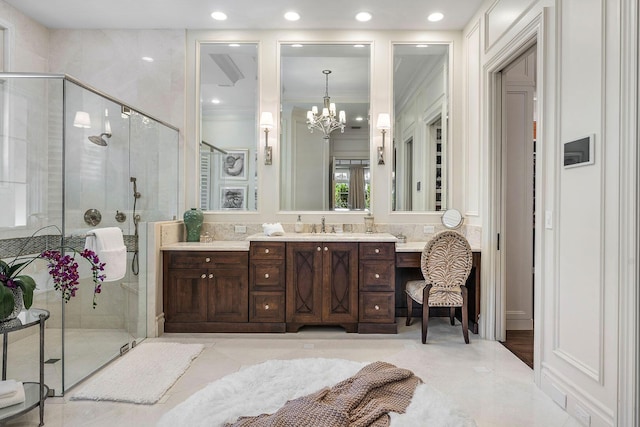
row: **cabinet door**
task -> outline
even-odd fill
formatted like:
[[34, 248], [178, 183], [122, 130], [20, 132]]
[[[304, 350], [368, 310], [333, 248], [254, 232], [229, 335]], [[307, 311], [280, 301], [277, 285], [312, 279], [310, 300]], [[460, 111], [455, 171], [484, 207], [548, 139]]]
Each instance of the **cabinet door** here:
[[248, 276], [246, 267], [244, 268], [220, 268], [210, 271], [208, 275], [208, 307], [207, 320], [210, 322], [248, 322]]
[[164, 299], [166, 322], [202, 322], [207, 320], [207, 289], [208, 281], [206, 270], [192, 269], [168, 269], [168, 274], [165, 280], [165, 284], [166, 290]]
[[322, 321], [328, 323], [356, 323], [358, 319], [358, 243], [337, 243], [333, 242], [322, 244], [323, 262], [323, 306]]
[[322, 321], [322, 261], [323, 257], [321, 245], [317, 243], [305, 242], [287, 243], [286, 250], [287, 254], [286, 303], [286, 321], [292, 323], [318, 323]]

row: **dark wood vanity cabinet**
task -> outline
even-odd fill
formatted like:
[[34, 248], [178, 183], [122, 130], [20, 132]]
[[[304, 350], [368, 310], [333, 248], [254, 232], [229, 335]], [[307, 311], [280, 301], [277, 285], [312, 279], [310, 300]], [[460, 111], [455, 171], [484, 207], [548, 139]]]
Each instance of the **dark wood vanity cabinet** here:
[[304, 325], [339, 325], [349, 332], [357, 332], [358, 324], [358, 243], [350, 242], [287, 242], [286, 247], [286, 330], [294, 332]]
[[249, 321], [256, 323], [279, 323], [283, 332], [285, 328], [285, 242], [253, 242], [250, 247], [249, 282]]
[[395, 320], [395, 243], [370, 243], [359, 243], [359, 333], [397, 333], [397, 326]]
[[220, 252], [204, 251], [167, 251], [163, 253], [164, 292], [165, 332], [216, 332], [235, 328], [229, 325], [248, 323], [248, 253], [239, 251]]

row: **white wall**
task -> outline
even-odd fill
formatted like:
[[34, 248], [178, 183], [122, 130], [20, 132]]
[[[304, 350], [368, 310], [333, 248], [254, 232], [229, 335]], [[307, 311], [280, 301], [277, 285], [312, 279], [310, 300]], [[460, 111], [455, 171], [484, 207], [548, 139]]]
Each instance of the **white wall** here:
[[[495, 139], [498, 131], [492, 110], [496, 103], [494, 74], [534, 40], [538, 42], [538, 146], [536, 216], [535, 351], [535, 381], [562, 407], [589, 426], [631, 425], [634, 412], [633, 361], [637, 359], [637, 298], [633, 304], [619, 297], [637, 295], [635, 240], [637, 236], [636, 214], [637, 186], [633, 170], [637, 163], [635, 123], [637, 115], [626, 115], [625, 110], [637, 111], [637, 1], [578, 0], [537, 1], [527, 0], [488, 0], [465, 30], [465, 159], [471, 167], [465, 168], [465, 200], [467, 213], [476, 211], [483, 226], [483, 312], [488, 314], [501, 307], [500, 295], [501, 255], [496, 249], [495, 234], [499, 229], [496, 187], [498, 167]], [[566, 170], [562, 164], [562, 143], [595, 133], [595, 164]], [[485, 316], [481, 326], [488, 337], [495, 333], [496, 321]], [[552, 224], [544, 224], [545, 213], [551, 216]], [[481, 181], [475, 184], [479, 169]], [[503, 16], [516, 17], [505, 22]]]

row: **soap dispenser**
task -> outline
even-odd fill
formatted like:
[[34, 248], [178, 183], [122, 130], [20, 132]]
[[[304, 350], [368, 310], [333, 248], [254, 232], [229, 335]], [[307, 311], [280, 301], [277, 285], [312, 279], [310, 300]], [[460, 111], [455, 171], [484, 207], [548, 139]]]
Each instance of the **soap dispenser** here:
[[301, 215], [298, 215], [297, 220], [295, 224], [294, 229], [296, 233], [302, 233], [303, 231], [303, 224], [301, 219]]

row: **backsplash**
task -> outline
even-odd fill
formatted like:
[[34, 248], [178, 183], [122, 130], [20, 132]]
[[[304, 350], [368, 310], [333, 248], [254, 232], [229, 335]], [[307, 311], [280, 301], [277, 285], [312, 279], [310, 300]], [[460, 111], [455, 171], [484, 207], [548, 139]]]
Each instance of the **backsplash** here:
[[[234, 241], [243, 240], [247, 237], [254, 234], [263, 233], [262, 223], [258, 224], [254, 223], [224, 223], [204, 222], [202, 227], [201, 234], [207, 233], [215, 241]], [[405, 235], [407, 242], [421, 242], [429, 240], [432, 235], [446, 229], [442, 224], [428, 224], [434, 227], [433, 233], [424, 233], [424, 223], [414, 224], [388, 224], [376, 223], [374, 226], [375, 232], [388, 233], [395, 235]], [[182, 222], [178, 221], [162, 225], [161, 245], [184, 241], [186, 231]], [[467, 239], [472, 247], [481, 248], [482, 240], [482, 232], [481, 227], [463, 225], [459, 230]], [[326, 232], [330, 233], [334, 227], [338, 228], [349, 229], [354, 233], [365, 233], [364, 224], [338, 224], [326, 223]], [[295, 223], [281, 223], [286, 233], [294, 233]], [[303, 232], [307, 233], [312, 231], [312, 224], [304, 224]], [[235, 232], [237, 226], [246, 228], [245, 232]], [[320, 232], [320, 225], [316, 223], [316, 231]]]

